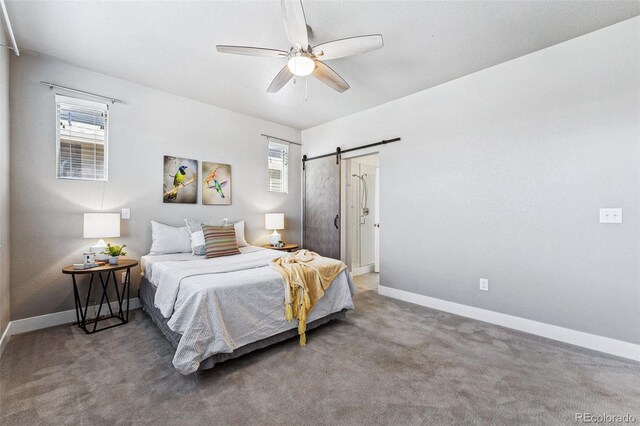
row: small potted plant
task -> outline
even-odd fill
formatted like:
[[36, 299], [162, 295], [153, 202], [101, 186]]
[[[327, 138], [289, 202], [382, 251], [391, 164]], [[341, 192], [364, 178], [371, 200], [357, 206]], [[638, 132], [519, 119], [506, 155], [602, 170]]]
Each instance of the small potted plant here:
[[110, 265], [114, 265], [118, 264], [119, 256], [125, 256], [127, 253], [122, 250], [127, 246], [125, 245], [120, 246], [118, 245], [112, 245], [108, 242], [107, 245], [106, 250], [101, 253], [109, 256], [108, 260]]

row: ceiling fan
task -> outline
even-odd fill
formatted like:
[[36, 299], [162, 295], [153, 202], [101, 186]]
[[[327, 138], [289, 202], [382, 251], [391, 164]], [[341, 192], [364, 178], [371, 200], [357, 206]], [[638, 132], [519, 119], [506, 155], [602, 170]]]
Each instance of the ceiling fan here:
[[220, 45], [216, 46], [218, 52], [224, 53], [253, 56], [281, 58], [287, 58], [288, 62], [276, 76], [266, 91], [272, 93], [278, 92], [293, 76], [305, 76], [312, 75], [333, 89], [341, 93], [345, 91], [350, 87], [342, 77], [322, 61], [355, 55], [383, 47], [383, 38], [381, 34], [359, 36], [336, 40], [320, 44], [313, 47], [309, 46], [309, 36], [308, 29], [301, 0], [281, 0], [281, 5], [287, 37], [292, 47], [287, 51], [276, 49], [242, 46]]

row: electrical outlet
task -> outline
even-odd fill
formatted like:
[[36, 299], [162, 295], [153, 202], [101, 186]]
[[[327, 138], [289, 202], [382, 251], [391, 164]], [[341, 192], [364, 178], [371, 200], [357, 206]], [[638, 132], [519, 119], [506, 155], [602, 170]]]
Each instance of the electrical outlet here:
[[622, 224], [622, 208], [601, 208], [599, 212], [600, 214], [599, 222], [607, 224]]
[[92, 315], [90, 314], [91, 316], [88, 315], [88, 317], [93, 318], [97, 318], [98, 311], [98, 307], [96, 302], [94, 299], [90, 299], [89, 302], [88, 306], [90, 306]]
[[479, 289], [485, 291], [489, 291], [489, 281], [488, 279], [480, 278], [479, 283]]
[[121, 282], [124, 283], [126, 278], [126, 272], [127, 271], [121, 273]]

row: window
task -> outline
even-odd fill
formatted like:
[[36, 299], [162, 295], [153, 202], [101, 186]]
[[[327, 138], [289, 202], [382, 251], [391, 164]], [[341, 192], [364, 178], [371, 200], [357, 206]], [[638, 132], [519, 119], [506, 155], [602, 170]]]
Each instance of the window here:
[[56, 95], [57, 133], [56, 141], [57, 145], [57, 178], [62, 179], [76, 179], [104, 181], [108, 180], [107, 172], [108, 110], [108, 105], [100, 103]]
[[289, 145], [276, 142], [269, 140], [268, 145], [268, 190], [271, 192], [275, 192], [288, 193], [288, 165]]

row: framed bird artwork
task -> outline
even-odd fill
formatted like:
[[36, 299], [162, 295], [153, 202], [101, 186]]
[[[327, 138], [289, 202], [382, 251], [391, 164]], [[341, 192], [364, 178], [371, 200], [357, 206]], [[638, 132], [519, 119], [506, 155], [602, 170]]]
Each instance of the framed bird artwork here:
[[170, 156], [164, 156], [163, 194], [163, 203], [186, 203], [193, 204], [197, 203], [198, 171], [198, 164], [197, 160], [188, 159]]
[[202, 173], [203, 177], [202, 188], [202, 204], [207, 205], [231, 205], [231, 165], [227, 164], [208, 162], [202, 161]]

